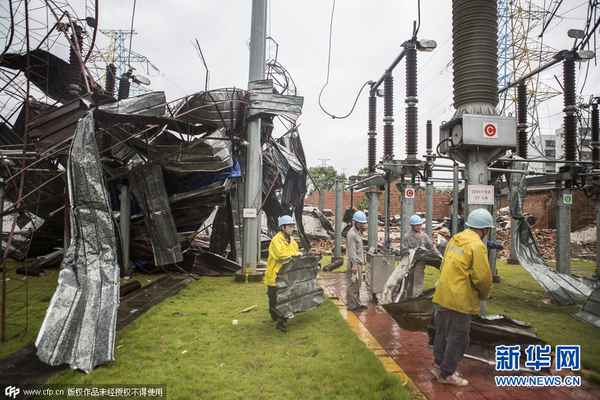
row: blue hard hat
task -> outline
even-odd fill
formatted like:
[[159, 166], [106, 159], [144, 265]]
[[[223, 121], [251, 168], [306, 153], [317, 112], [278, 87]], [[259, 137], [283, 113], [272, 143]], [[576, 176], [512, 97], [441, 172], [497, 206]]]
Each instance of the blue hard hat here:
[[423, 222], [421, 217], [417, 215], [412, 215], [409, 220], [409, 224], [412, 225], [421, 225]]
[[285, 216], [280, 217], [278, 223], [278, 228], [279, 228], [283, 225], [294, 225], [295, 223], [292, 218], [288, 215], [283, 215]]
[[365, 213], [361, 211], [358, 211], [354, 213], [353, 217], [353, 221], [355, 221], [361, 223], [367, 223], [367, 219]]

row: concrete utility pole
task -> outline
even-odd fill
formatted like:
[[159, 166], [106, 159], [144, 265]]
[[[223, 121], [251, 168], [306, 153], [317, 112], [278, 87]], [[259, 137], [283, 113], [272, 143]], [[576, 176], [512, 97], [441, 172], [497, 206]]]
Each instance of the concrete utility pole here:
[[372, 191], [366, 193], [368, 200], [368, 251], [374, 254], [378, 253], [378, 229], [379, 199], [381, 192]]
[[[257, 241], [261, 240], [258, 232], [260, 221], [258, 211], [262, 202], [261, 186], [262, 182], [261, 147], [261, 119], [252, 119], [248, 124], [248, 145], [246, 153], [245, 200], [243, 239], [242, 273], [246, 275], [246, 282], [250, 276], [256, 275], [256, 266], [259, 255]], [[252, 93], [255, 81], [264, 80], [265, 74], [267, 0], [252, 0], [252, 7], [251, 39], [250, 48], [249, 79], [248, 89]]]

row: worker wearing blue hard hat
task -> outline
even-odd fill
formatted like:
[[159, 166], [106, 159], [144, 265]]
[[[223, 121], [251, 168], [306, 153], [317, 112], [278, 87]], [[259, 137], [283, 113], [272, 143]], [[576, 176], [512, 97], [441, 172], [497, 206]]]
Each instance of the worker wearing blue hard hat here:
[[440, 269], [440, 276], [433, 300], [435, 312], [434, 319], [436, 330], [433, 349], [434, 361], [432, 372], [440, 383], [458, 386], [468, 385], [468, 381], [462, 378], [458, 373], [457, 368], [469, 343], [469, 336], [471, 316], [479, 313], [479, 301], [487, 299], [492, 288], [492, 277], [488, 260], [487, 249], [482, 239], [489, 234], [494, 225], [492, 215], [485, 209], [476, 209], [469, 214], [466, 223], [469, 229], [455, 235], [451, 238], [447, 245]]
[[[412, 215], [409, 220], [411, 228], [404, 236], [402, 240], [401, 247], [402, 254], [405, 255], [412, 249], [422, 247], [429, 251], [430, 251], [441, 257], [442, 256], [432, 242], [425, 232], [422, 231], [421, 228], [423, 221], [421, 217], [417, 215]], [[415, 263], [415, 267], [408, 278], [407, 293], [407, 297], [417, 297], [421, 295], [423, 291], [424, 281], [424, 271], [426, 267], [426, 260], [420, 260]]]
[[366, 263], [365, 261], [362, 234], [367, 226], [367, 218], [363, 211], [356, 211], [353, 216], [353, 226], [348, 232], [346, 239], [347, 273], [347, 310], [352, 311], [363, 311], [368, 308], [360, 303], [360, 290], [362, 279], [362, 271], [363, 267]]
[[295, 255], [299, 255], [299, 248], [297, 242], [291, 237], [295, 226], [294, 220], [289, 215], [285, 215], [279, 218], [278, 225], [279, 232], [272, 238], [269, 248], [269, 253], [266, 270], [264, 278], [264, 282], [268, 287], [267, 293], [269, 300], [269, 312], [273, 321], [277, 321], [276, 329], [286, 333], [288, 330], [284, 325], [287, 319], [278, 314], [274, 309], [276, 302], [276, 279], [278, 271], [282, 266], [285, 259]]

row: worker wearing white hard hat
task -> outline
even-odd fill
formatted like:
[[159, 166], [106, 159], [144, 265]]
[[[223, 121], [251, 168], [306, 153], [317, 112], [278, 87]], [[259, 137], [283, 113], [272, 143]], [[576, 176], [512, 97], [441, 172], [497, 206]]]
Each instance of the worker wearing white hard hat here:
[[[423, 221], [421, 217], [417, 215], [410, 216], [409, 222], [412, 228], [404, 236], [402, 239], [401, 248], [402, 254], [405, 255], [412, 249], [422, 247], [431, 252], [437, 255], [442, 256], [432, 242], [425, 232], [422, 231], [421, 228]], [[415, 263], [415, 266], [408, 278], [407, 293], [407, 297], [417, 297], [421, 295], [423, 291], [424, 281], [424, 273], [426, 266], [426, 260], [420, 260]]]
[[433, 349], [434, 361], [432, 372], [440, 383], [458, 386], [464, 386], [469, 383], [458, 374], [457, 368], [469, 343], [469, 336], [471, 316], [479, 313], [479, 301], [487, 299], [491, 290], [492, 282], [492, 276], [488, 261], [487, 248], [482, 239], [491, 231], [493, 224], [493, 219], [490, 213], [484, 209], [476, 209], [469, 214], [466, 224], [469, 228], [453, 236], [448, 243], [444, 255], [440, 269], [440, 275], [435, 294], [433, 298], [435, 313], [434, 317], [436, 330]]
[[289, 331], [283, 324], [288, 321], [273, 310], [276, 304], [276, 279], [278, 271], [282, 266], [285, 259], [295, 255], [299, 255], [299, 248], [297, 242], [291, 237], [294, 229], [295, 224], [292, 218], [288, 214], [279, 218], [278, 224], [279, 232], [272, 238], [269, 248], [269, 253], [266, 270], [264, 278], [264, 283], [268, 285], [267, 293], [269, 300], [269, 310], [272, 320], [278, 322], [275, 328], [283, 332]]
[[352, 311], [363, 311], [368, 308], [360, 303], [360, 289], [362, 281], [362, 271], [363, 267], [366, 263], [365, 261], [362, 234], [365, 230], [367, 226], [367, 218], [363, 211], [356, 211], [353, 216], [353, 226], [348, 232], [346, 239], [347, 273], [347, 310]]

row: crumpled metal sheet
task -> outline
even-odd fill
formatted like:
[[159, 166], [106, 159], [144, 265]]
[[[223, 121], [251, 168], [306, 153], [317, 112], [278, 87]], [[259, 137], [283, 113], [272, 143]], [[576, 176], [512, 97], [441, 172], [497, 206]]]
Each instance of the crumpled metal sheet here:
[[160, 91], [155, 91], [138, 96], [122, 100], [111, 104], [100, 106], [99, 109], [106, 112], [117, 114], [164, 116], [166, 113], [166, 97], [164, 92]]
[[316, 279], [321, 266], [318, 262], [322, 257], [313, 253], [306, 256], [293, 256], [285, 260], [277, 275], [276, 281], [277, 289], [275, 311], [285, 318], [291, 318], [294, 314], [311, 310], [319, 306], [324, 300], [324, 291]]
[[421, 296], [414, 298], [410, 298], [399, 302], [382, 304], [382, 306], [386, 311], [398, 324], [402, 329], [410, 331], [417, 331], [426, 332], [428, 324], [434, 312], [434, 304], [432, 300], [435, 293], [435, 288], [431, 288], [423, 292]]
[[[591, 293], [594, 284], [592, 280], [559, 273], [549, 269], [542, 257], [530, 227], [523, 215], [522, 208], [525, 199], [527, 184], [524, 174], [512, 173], [509, 179], [509, 202], [511, 217], [519, 221], [515, 243], [515, 249], [517, 257], [520, 263], [550, 296], [552, 301], [559, 306], [570, 304], [582, 297], [587, 296]], [[521, 170], [527, 170], [527, 164], [523, 162], [513, 162], [511, 168]]]
[[[140, 169], [131, 174], [129, 180], [132, 191], [143, 212], [144, 218], [153, 249], [155, 265], [164, 265], [171, 264], [184, 260], [175, 222], [169, 204], [167, 193], [165, 188], [160, 165], [153, 164]], [[143, 163], [138, 159], [128, 164], [132, 169]]]
[[575, 318], [579, 320], [595, 326], [600, 328], [600, 287], [597, 287], [590, 295], [586, 301], [582, 305], [582, 310], [572, 315]]
[[100, 159], [94, 135], [94, 121], [92, 112], [88, 112], [79, 122], [74, 137], [70, 152], [67, 173], [71, 207], [71, 243], [65, 255], [57, 289], [51, 301], [36, 341], [39, 359], [51, 365], [67, 363], [73, 368], [89, 372], [100, 363], [114, 360], [114, 343], [116, 332], [117, 311], [119, 306], [119, 268], [116, 251], [117, 247], [108, 193], [104, 186]]
[[434, 253], [422, 247], [418, 247], [410, 250], [407, 255], [402, 258], [388, 279], [382, 291], [380, 302], [381, 304], [396, 303], [401, 297], [406, 285], [405, 280], [406, 276], [413, 270], [417, 262], [421, 260], [441, 260], [441, 257]]
[[204, 124], [217, 127], [230, 129], [236, 126], [239, 118], [246, 106], [248, 93], [240, 89], [218, 89], [194, 94], [191, 98], [182, 100], [176, 107], [176, 118], [182, 121], [194, 124]]
[[[118, 127], [113, 127], [110, 131], [118, 140], [126, 140], [126, 144], [140, 153], [148, 156], [150, 160], [160, 159], [157, 163], [166, 169], [180, 173], [203, 171], [219, 171], [233, 166], [233, 160], [231, 156], [231, 146], [229, 141], [223, 140], [227, 135], [224, 129], [215, 132], [209, 135], [207, 134], [188, 143], [190, 148], [176, 154], [172, 154], [182, 149], [183, 141], [170, 145], [157, 145], [153, 143], [147, 144], [147, 141], [132, 137], [128, 132], [123, 129]], [[113, 156], [119, 156], [124, 159], [131, 154], [121, 147], [116, 147]], [[195, 143], [200, 140], [202, 143]]]
[[59, 265], [62, 261], [64, 257], [64, 249], [60, 249], [46, 255], [40, 256], [33, 262], [31, 263], [30, 268], [34, 268], [41, 269], [55, 267]]
[[302, 112], [304, 98], [300, 96], [281, 95], [273, 92], [273, 80], [262, 80], [251, 82], [249, 86], [250, 90], [250, 98], [248, 108], [248, 119], [253, 119], [260, 116], [275, 116], [279, 115], [295, 122]]

